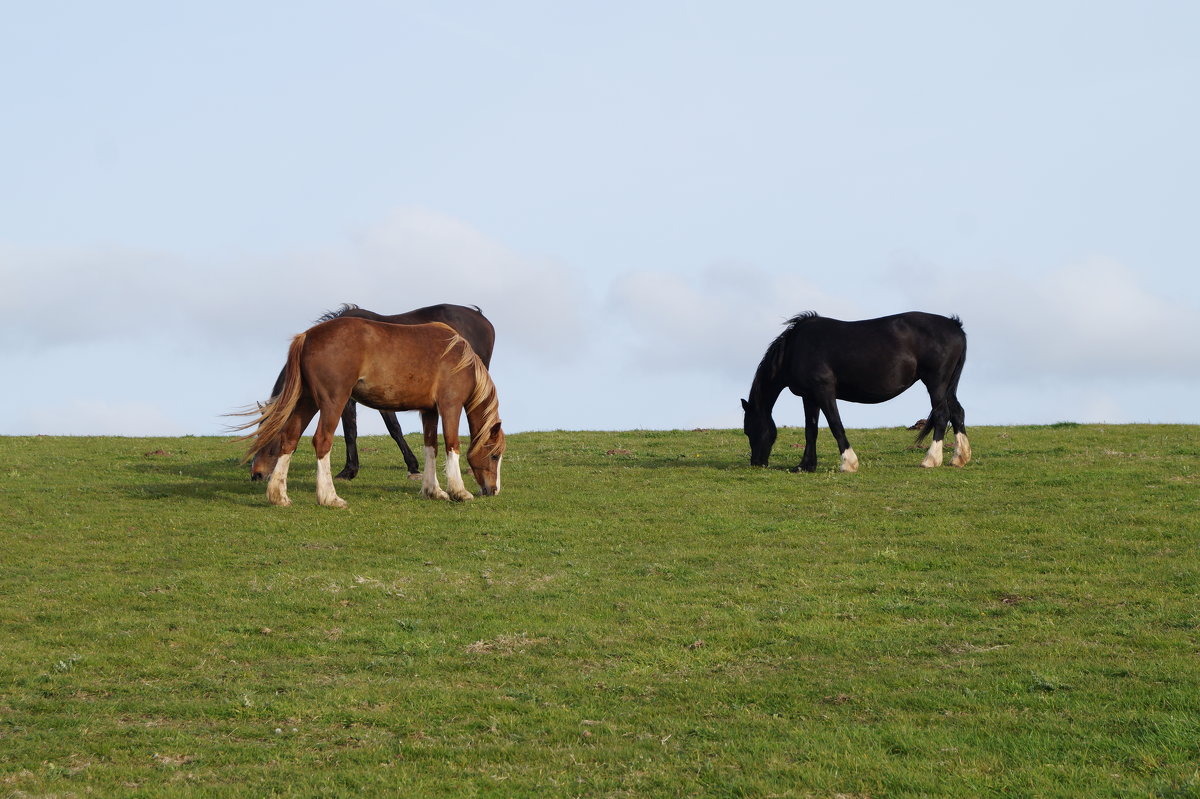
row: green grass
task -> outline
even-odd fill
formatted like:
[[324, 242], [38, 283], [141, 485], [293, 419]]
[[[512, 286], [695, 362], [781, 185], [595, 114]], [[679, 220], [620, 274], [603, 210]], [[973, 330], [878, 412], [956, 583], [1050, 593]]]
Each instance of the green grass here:
[[0, 797], [49, 796], [798, 796], [1092, 796], [1181, 797], [1200, 794], [1200, 427], [1061, 425], [973, 429], [974, 461], [965, 469], [922, 470], [907, 430], [850, 431], [862, 471], [843, 476], [828, 432], [822, 432], [818, 473], [791, 475], [803, 431], [782, 429], [771, 470], [752, 469], [740, 431], [553, 432], [509, 436], [502, 495], [459, 505], [421, 500], [390, 440], [365, 438], [360, 478], [338, 486], [349, 510], [316, 507], [311, 449], [305, 441], [291, 469], [292, 508], [272, 508], [238, 462], [240, 450], [220, 439], [6, 438], [0, 513]]

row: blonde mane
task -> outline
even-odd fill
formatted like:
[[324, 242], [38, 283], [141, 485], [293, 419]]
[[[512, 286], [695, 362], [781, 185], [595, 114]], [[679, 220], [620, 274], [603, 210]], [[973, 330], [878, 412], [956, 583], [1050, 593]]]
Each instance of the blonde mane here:
[[498, 399], [495, 386], [486, 367], [464, 338], [453, 332], [443, 353], [444, 358], [457, 344], [462, 343], [460, 359], [452, 368], [452, 374], [472, 367], [474, 375], [474, 388], [463, 404], [468, 416], [477, 411], [483, 416], [473, 430], [472, 440], [468, 451], [468, 455], [484, 444], [487, 439], [485, 432], [499, 422]]

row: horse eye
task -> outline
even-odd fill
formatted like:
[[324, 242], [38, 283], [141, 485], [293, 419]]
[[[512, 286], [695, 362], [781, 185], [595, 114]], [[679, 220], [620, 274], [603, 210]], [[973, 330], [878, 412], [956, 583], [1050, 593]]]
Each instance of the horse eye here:
[[492, 454], [490, 458], [494, 461], [499, 461], [500, 457], [498, 454]]

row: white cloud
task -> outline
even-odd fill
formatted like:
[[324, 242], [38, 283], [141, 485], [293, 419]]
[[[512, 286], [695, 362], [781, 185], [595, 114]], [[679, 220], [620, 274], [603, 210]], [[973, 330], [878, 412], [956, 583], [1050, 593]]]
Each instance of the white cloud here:
[[547, 258], [519, 254], [458, 219], [423, 209], [410, 207], [394, 210], [383, 222], [365, 231], [351, 248], [357, 261], [372, 275], [379, 296], [396, 293], [393, 284], [380, 276], [401, 277], [406, 281], [405, 300], [392, 302], [397, 311], [443, 301], [479, 306], [503, 334], [502, 346], [542, 360], [554, 361], [584, 346], [585, 320], [591, 316], [581, 284], [562, 263]]
[[917, 286], [923, 303], [961, 315], [970, 340], [969, 369], [983, 368], [989, 374], [1019, 381], [1045, 377], [1074, 380], [1121, 379], [1152, 376], [1167, 379], [1200, 373], [1200, 311], [1161, 289], [1146, 285], [1132, 269], [1112, 259], [1096, 258], [1054, 269], [1038, 276], [994, 269], [952, 273], [932, 266], [907, 264], [895, 270], [891, 281], [904, 290]]
[[316, 252], [202, 264], [178, 254], [111, 248], [81, 251], [2, 248], [0, 256], [0, 343], [30, 351], [108, 339], [153, 339], [168, 335], [228, 352], [230, 348], [269, 347], [283, 351], [288, 337], [306, 328], [319, 315], [347, 301], [383, 313], [396, 313], [441, 301], [480, 306], [503, 333], [502, 347], [540, 359], [560, 357], [582, 345], [584, 302], [580, 288], [562, 263], [516, 253], [461, 221], [419, 208], [399, 209], [360, 236]]
[[814, 308], [834, 317], [854, 314], [847, 302], [833, 298], [806, 280], [797, 277], [774, 275], [753, 267], [736, 264], [716, 264], [691, 277], [647, 271], [626, 274], [614, 281], [608, 302], [615, 314], [629, 324], [636, 336], [629, 346], [636, 366], [651, 372], [708, 372], [716, 370], [728, 376], [748, 379], [771, 340], [781, 332], [783, 323], [797, 313]]
[[[84, 250], [0, 247], [0, 351], [5, 370], [38, 389], [36, 396], [12, 394], [0, 402], [6, 433], [174, 434], [220, 432], [221, 414], [265, 397], [282, 363], [290, 336], [307, 328], [320, 315], [346, 301], [387, 314], [439, 302], [478, 304], [499, 330], [494, 366], [519, 373], [540, 372], [587, 347], [585, 322], [596, 313], [565, 266], [551, 260], [517, 253], [460, 221], [428, 210], [401, 208], [363, 233], [317, 251], [203, 263], [182, 254], [109, 247]], [[507, 401], [506, 414], [530, 428], [540, 423], [535, 404]]]

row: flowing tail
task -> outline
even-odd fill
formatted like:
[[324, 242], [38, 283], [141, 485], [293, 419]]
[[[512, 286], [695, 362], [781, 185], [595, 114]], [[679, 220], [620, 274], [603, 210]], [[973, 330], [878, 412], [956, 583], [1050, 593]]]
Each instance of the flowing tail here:
[[287, 421], [290, 417], [299, 399], [303, 383], [300, 368], [300, 358], [307, 334], [302, 333], [295, 336], [290, 346], [282, 376], [282, 386], [276, 395], [261, 410], [258, 417], [236, 428], [240, 430], [257, 425], [258, 430], [237, 440], [253, 439], [243, 461], [248, 462], [280, 435]]

